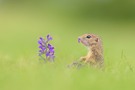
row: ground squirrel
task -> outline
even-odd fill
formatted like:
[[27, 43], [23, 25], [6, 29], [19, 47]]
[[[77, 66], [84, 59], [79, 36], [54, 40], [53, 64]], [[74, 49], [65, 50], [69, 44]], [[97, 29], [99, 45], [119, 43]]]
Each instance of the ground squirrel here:
[[91, 65], [91, 66], [102, 67], [104, 63], [103, 53], [103, 49], [101, 39], [99, 36], [92, 34], [85, 34], [81, 36], [78, 38], [78, 41], [82, 43], [82, 44], [88, 48], [88, 54], [85, 56], [80, 58], [81, 61]]

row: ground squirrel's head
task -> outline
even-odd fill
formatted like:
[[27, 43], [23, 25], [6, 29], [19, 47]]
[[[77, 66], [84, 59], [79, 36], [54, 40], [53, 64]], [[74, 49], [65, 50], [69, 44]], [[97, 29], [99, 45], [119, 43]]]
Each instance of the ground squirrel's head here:
[[89, 47], [93, 45], [99, 44], [101, 42], [99, 37], [97, 35], [91, 34], [85, 34], [81, 36], [78, 38], [78, 41], [85, 45], [87, 47]]

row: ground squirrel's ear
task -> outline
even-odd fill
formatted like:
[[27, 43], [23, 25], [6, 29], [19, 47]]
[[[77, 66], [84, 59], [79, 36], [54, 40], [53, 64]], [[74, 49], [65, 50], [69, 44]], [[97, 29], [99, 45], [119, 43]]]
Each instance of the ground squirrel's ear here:
[[97, 38], [94, 40], [97, 42], [100, 40]]

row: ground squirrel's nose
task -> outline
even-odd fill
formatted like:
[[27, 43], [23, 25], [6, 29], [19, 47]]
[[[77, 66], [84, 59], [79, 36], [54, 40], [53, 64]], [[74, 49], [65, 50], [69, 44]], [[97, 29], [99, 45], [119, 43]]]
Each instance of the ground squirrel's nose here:
[[78, 39], [79, 44], [81, 41], [80, 36]]

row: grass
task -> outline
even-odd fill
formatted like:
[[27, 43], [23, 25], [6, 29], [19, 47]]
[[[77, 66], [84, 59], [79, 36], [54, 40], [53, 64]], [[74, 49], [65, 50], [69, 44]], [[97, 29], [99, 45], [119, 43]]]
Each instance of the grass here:
[[[0, 48], [1, 46], [0, 53], [0, 90], [135, 90], [135, 63], [134, 58], [135, 60], [134, 53], [135, 46], [134, 37], [135, 30], [134, 22], [127, 21], [123, 22], [110, 21], [98, 20], [93, 20], [89, 22], [68, 20], [66, 19], [62, 20], [58, 19], [54, 19], [47, 17], [40, 17], [29, 14], [24, 14], [16, 13], [6, 12], [1, 14], [0, 19], [1, 19], [0, 24], [1, 22], [0, 29], [0, 43], [1, 41]], [[80, 57], [86, 54], [87, 50], [82, 45], [77, 43], [77, 36], [81, 35], [85, 33], [94, 33], [100, 35], [102, 38], [104, 45], [105, 71], [102, 71], [86, 67], [79, 70], [73, 69], [68, 69], [66, 66], [76, 60]], [[56, 56], [55, 63], [48, 63], [44, 64], [39, 62], [37, 54], [38, 52], [38, 46], [37, 41], [40, 36], [46, 36], [49, 32], [54, 39], [52, 43], [55, 47], [56, 52]]]

